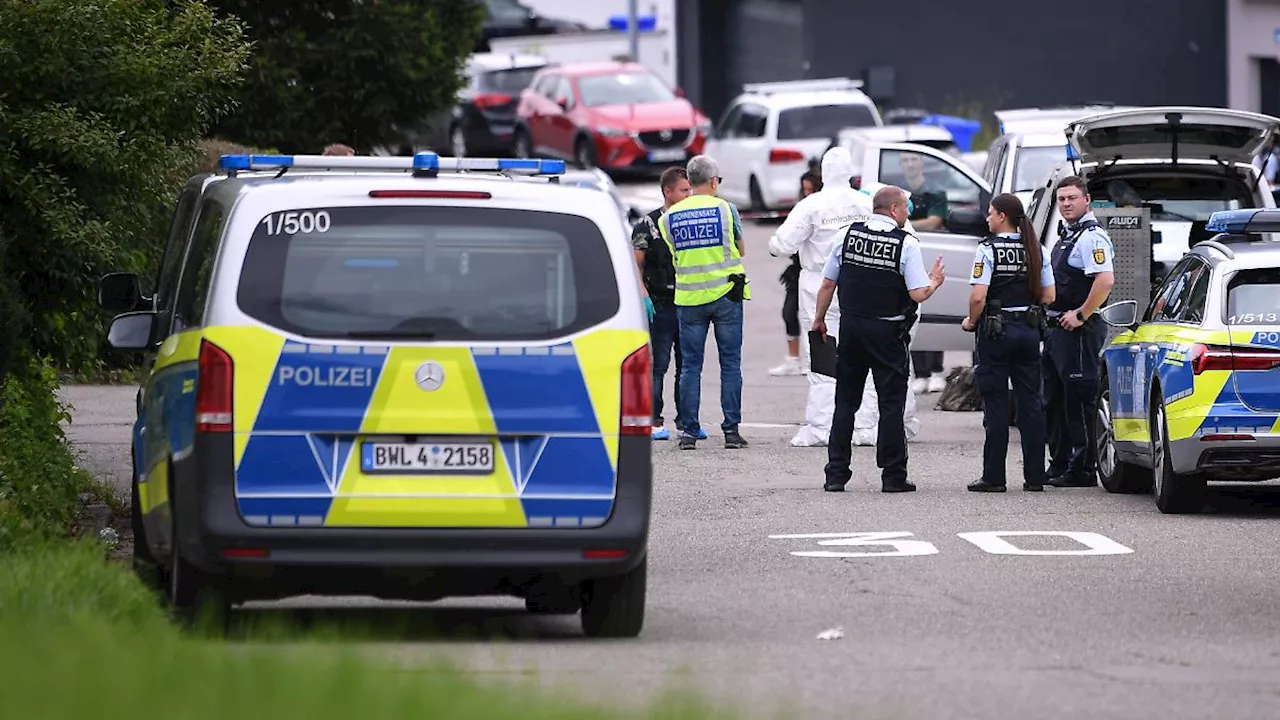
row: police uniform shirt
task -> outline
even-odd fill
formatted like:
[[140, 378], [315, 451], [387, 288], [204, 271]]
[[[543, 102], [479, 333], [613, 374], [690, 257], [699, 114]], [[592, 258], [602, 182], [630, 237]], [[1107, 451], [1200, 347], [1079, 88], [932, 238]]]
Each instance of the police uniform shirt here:
[[[899, 263], [899, 271], [903, 276], [908, 291], [927, 287], [931, 284], [928, 273], [924, 265], [922, 253], [918, 239], [909, 234], [904, 240]], [[840, 242], [834, 246], [824, 266], [823, 277], [834, 282], [838, 280], [843, 259], [844, 242]], [[898, 225], [892, 218], [879, 214], [874, 214], [866, 222], [867, 229], [878, 231], [885, 231], [897, 229]], [[901, 315], [881, 319], [893, 321], [906, 319]]]
[[[994, 250], [990, 244], [980, 242], [975, 253], [973, 269], [970, 285], [984, 285], [989, 286], [994, 272]], [[1051, 264], [1050, 253], [1042, 252], [1040, 273], [1041, 281], [1041, 287], [1054, 287], [1055, 281]], [[1001, 233], [999, 237], [1017, 240], [1021, 238], [1020, 233]], [[1025, 306], [1002, 308], [1009, 311], [1020, 311], [1029, 309]]]
[[[1103, 272], [1113, 272], [1114, 247], [1111, 240], [1101, 226], [1090, 228], [1081, 234], [1067, 259], [1068, 267], [1083, 270], [1086, 275], [1091, 277]], [[1090, 221], [1098, 222], [1092, 212], [1087, 212], [1075, 225]], [[1073, 233], [1069, 228], [1067, 238]]]

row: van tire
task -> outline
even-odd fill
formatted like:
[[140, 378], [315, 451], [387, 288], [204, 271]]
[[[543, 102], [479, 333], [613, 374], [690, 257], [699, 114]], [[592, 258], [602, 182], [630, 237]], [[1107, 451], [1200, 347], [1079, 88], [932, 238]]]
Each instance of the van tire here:
[[594, 638], [632, 638], [639, 635], [643, 626], [645, 610], [647, 578], [647, 556], [639, 565], [623, 575], [592, 580], [585, 582], [583, 588], [581, 623], [585, 635]]
[[767, 212], [768, 210], [756, 176], [752, 175], [749, 179], [748, 191], [749, 193], [749, 205], [751, 210], [755, 212]]
[[204, 630], [216, 635], [225, 633], [230, 614], [230, 604], [228, 596], [212, 577], [183, 558], [177, 530], [176, 497], [173, 493], [172, 465], [170, 465], [169, 480], [169, 495], [171, 526], [170, 549], [168, 576], [168, 598], [171, 611], [175, 619], [185, 626]]

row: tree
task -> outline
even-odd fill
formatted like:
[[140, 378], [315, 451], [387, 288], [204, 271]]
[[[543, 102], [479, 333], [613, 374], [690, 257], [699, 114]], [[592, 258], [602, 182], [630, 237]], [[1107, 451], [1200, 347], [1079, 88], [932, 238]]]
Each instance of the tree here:
[[141, 270], [164, 238], [163, 224], [176, 189], [196, 160], [196, 144], [214, 119], [233, 108], [233, 90], [242, 79], [249, 51], [239, 21], [220, 17], [200, 0], [94, 0], [6, 0], [0, 3], [0, 334], [0, 373], [24, 363], [30, 353], [49, 357], [63, 367], [97, 362], [102, 317], [96, 308], [96, 280], [103, 272], [119, 269]]
[[479, 37], [486, 10], [475, 0], [291, 0], [287, 2], [261, 2], [257, 0], [210, 0], [217, 8], [243, 19], [255, 44], [252, 68], [240, 93], [238, 110], [216, 126], [219, 136], [254, 145], [275, 147], [286, 153], [317, 153], [329, 143], [341, 142], [365, 151], [394, 135], [394, 127], [419, 123], [432, 112], [451, 106], [463, 82], [461, 67]]

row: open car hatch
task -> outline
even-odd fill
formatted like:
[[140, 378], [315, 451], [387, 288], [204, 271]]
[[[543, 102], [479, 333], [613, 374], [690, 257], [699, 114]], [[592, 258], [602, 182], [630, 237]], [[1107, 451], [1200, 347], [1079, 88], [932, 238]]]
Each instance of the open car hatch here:
[[1188, 159], [1211, 160], [1234, 163], [1247, 163], [1280, 133], [1280, 119], [1265, 115], [1228, 109], [1193, 107], [1154, 107], [1102, 113], [1079, 119], [1066, 126], [1067, 141], [1081, 162], [1088, 163], [1119, 160], [1156, 159], [1177, 161]]

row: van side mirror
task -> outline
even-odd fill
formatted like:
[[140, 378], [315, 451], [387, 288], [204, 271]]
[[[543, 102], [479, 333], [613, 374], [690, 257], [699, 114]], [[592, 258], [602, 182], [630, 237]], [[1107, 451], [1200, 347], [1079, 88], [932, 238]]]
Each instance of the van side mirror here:
[[145, 351], [151, 349], [154, 324], [157, 314], [152, 311], [127, 312], [117, 316], [112, 321], [108, 331], [107, 343], [114, 349], [125, 351]]
[[1137, 302], [1133, 300], [1125, 300], [1099, 308], [1098, 314], [1105, 323], [1113, 327], [1132, 328], [1137, 324]]
[[556, 99], [556, 104], [564, 111], [568, 110], [569, 101], [567, 97], [561, 96]]
[[102, 277], [99, 282], [98, 293], [98, 304], [105, 310], [116, 313], [134, 311], [143, 299], [140, 278], [134, 273], [111, 273]]
[[944, 224], [947, 230], [954, 234], [980, 236], [985, 236], [988, 232], [985, 213], [977, 209], [957, 209], [949, 212]]

